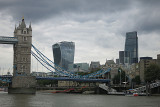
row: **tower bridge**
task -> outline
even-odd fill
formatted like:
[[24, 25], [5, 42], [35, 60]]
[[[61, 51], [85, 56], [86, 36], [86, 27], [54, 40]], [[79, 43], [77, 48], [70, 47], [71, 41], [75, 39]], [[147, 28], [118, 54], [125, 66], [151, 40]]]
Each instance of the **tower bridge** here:
[[[78, 81], [97, 82], [110, 82], [110, 80], [106, 79], [96, 79], [94, 78], [98, 77], [111, 70], [111, 68], [106, 69], [102, 69], [96, 72], [86, 75], [82, 76], [74, 73], [75, 72], [68, 71], [57, 65], [52, 61], [48, 58], [33, 45], [32, 44], [32, 30], [31, 23], [27, 28], [23, 17], [21, 22], [18, 27], [15, 27], [14, 33], [14, 37], [12, 37], [0, 36], [0, 44], [13, 44], [14, 55], [13, 60], [13, 75], [12, 77], [8, 77], [0, 76], [0, 80], [4, 81], [11, 82], [11, 84], [9, 88], [8, 93], [23, 93], [28, 94], [26, 93], [33, 94], [36, 92], [36, 80], [43, 79], [70, 81]], [[58, 77], [35, 77], [30, 75], [31, 71], [31, 54], [35, 57], [38, 62], [48, 70], [52, 72], [56, 72], [57, 75], [61, 77]], [[33, 50], [30, 49], [33, 48]]]

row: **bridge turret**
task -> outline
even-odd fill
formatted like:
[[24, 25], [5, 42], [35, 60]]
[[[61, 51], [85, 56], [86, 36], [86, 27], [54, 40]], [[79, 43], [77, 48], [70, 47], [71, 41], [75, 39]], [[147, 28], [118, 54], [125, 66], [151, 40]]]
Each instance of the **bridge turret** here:
[[20, 22], [18, 27], [14, 29], [16, 30], [13, 32], [16, 33], [15, 37], [17, 34], [20, 35], [27, 34], [32, 35], [32, 33], [31, 22], [30, 24], [28, 28], [27, 29], [25, 22], [23, 17], [21, 22]]
[[23, 17], [22, 20], [22, 21], [17, 28], [15, 26], [14, 35], [14, 36], [18, 38], [18, 43], [14, 45], [14, 75], [18, 74], [29, 75], [30, 75], [30, 71], [31, 59], [31, 52], [32, 36], [32, 31], [31, 26], [30, 24], [28, 28], [27, 28]]

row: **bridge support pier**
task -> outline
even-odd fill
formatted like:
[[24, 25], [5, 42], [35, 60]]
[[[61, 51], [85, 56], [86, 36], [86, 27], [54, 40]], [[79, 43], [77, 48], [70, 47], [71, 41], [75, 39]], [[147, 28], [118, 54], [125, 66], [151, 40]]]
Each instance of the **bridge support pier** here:
[[12, 84], [9, 86], [8, 91], [9, 94], [35, 94], [36, 92], [36, 77], [30, 76], [14, 76], [12, 79]]

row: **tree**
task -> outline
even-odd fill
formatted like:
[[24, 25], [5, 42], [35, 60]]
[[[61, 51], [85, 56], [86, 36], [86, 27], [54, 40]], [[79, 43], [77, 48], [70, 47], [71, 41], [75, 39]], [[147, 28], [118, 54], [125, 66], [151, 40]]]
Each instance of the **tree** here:
[[132, 82], [134, 82], [138, 85], [141, 83], [140, 76], [136, 76], [136, 77], [132, 79]]
[[144, 74], [144, 78], [146, 82], [149, 82], [154, 81], [158, 79], [160, 79], [160, 67], [156, 64], [152, 64], [146, 69], [148, 70], [145, 70]]
[[[125, 77], [127, 82], [128, 78], [126, 78], [126, 76], [125, 71], [124, 71], [121, 69], [119, 69], [118, 72], [118, 74], [114, 76], [113, 80], [113, 84], [119, 84], [120, 82], [120, 74], [121, 74], [121, 82], [124, 82], [125, 81]], [[120, 72], [121, 72], [121, 73], [120, 73]]]

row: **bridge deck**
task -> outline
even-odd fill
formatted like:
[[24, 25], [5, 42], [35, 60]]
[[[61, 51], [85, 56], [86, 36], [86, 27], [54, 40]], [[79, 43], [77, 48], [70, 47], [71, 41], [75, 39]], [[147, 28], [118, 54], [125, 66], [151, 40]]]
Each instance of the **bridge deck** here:
[[88, 82], [102, 82], [103, 83], [110, 82], [110, 80], [108, 79], [96, 79], [82, 78], [75, 78], [61, 77], [36, 77], [37, 80], [54, 80], [67, 81], [75, 81]]
[[[103, 83], [110, 82], [110, 80], [108, 79], [96, 79], [82, 78], [75, 78], [61, 77], [36, 77], [36, 80], [53, 80], [66, 81], [75, 81], [88, 82], [102, 82]], [[11, 81], [12, 76], [0, 76], [0, 80], [2, 81], [11, 80], [7, 82], [11, 82]]]
[[0, 44], [14, 44], [18, 42], [18, 39], [16, 37], [12, 37], [0, 36]]

